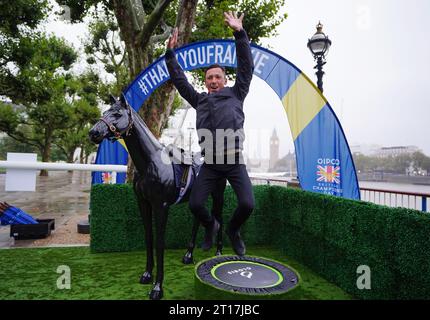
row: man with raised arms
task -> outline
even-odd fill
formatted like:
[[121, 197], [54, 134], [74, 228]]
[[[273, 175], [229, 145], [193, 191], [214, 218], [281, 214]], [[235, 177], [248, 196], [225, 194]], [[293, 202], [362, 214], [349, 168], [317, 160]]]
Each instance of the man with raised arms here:
[[231, 87], [226, 86], [227, 80], [224, 68], [217, 64], [212, 65], [207, 68], [205, 74], [205, 84], [207, 92], [198, 93], [187, 80], [186, 76], [177, 61], [174, 50], [177, 44], [178, 30], [175, 28], [167, 44], [166, 62], [170, 77], [181, 96], [196, 110], [196, 126], [200, 144], [205, 161], [192, 188], [189, 203], [190, 210], [199, 220], [206, 230], [202, 248], [209, 251], [213, 243], [213, 239], [219, 228], [219, 223], [210, 214], [205, 206], [210, 193], [214, 190], [219, 180], [225, 178], [229, 181], [236, 195], [238, 205], [234, 212], [226, 231], [236, 254], [241, 256], [245, 254], [246, 248], [240, 234], [240, 228], [249, 217], [254, 207], [254, 199], [252, 187], [242, 155], [244, 135], [243, 131], [244, 119], [243, 104], [251, 83], [254, 66], [248, 37], [242, 25], [244, 14], [239, 17], [231, 12], [224, 12], [224, 21], [234, 32], [236, 49], [237, 67], [235, 84]]

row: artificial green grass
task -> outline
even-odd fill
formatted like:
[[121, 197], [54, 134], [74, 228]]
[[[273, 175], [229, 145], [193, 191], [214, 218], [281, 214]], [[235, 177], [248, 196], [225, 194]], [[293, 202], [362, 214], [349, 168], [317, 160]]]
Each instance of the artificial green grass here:
[[[100, 300], [109, 299], [122, 300], [147, 299], [151, 285], [140, 285], [139, 279], [145, 268], [146, 256], [145, 251], [113, 253], [90, 253], [90, 247], [69, 247], [67, 248], [36, 248], [6, 249], [0, 251], [0, 300], [27, 300], [31, 299], [46, 300], [64, 299], [69, 300]], [[298, 271], [302, 279], [302, 294], [298, 299], [325, 300], [344, 300], [353, 298], [340, 288], [320, 277], [309, 269], [293, 260], [288, 258], [279, 250], [269, 247], [251, 247], [247, 248], [248, 254], [277, 260], [286, 264]], [[194, 300], [194, 265], [183, 265], [181, 261], [185, 250], [174, 250], [170, 249], [165, 251], [164, 299]], [[57, 268], [63, 265], [70, 267], [71, 273], [71, 289], [57, 289], [57, 281], [62, 274], [57, 272]], [[210, 257], [215, 250], [206, 253], [197, 248], [194, 252], [194, 258], [196, 262]], [[231, 249], [225, 248], [224, 254], [232, 254]]]

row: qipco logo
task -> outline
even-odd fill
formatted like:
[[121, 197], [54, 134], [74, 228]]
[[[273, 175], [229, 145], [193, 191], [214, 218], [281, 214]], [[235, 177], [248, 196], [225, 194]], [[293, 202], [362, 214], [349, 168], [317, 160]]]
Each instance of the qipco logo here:
[[340, 164], [340, 160], [338, 159], [332, 158], [334, 159], [326, 158], [319, 158], [317, 161], [318, 165], [326, 165], [339, 166]]

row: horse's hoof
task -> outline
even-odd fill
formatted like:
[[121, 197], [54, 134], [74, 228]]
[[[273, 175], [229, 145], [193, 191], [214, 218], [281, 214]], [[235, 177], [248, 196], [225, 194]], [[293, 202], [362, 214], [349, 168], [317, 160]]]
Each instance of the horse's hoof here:
[[151, 274], [149, 272], [145, 271], [143, 275], [141, 276], [140, 281], [141, 284], [150, 284], [152, 283], [152, 279], [153, 279]]
[[192, 256], [191, 258], [187, 257], [184, 256], [182, 260], [183, 264], [190, 265], [188, 264], [193, 264], [194, 262]]
[[217, 250], [215, 254], [215, 256], [221, 256], [222, 255], [222, 251], [221, 250]]
[[193, 264], [194, 262], [192, 253], [188, 251], [183, 257], [182, 260], [183, 264], [189, 265], [187, 264]]
[[163, 295], [163, 290], [161, 289], [152, 289], [152, 290], [149, 295], [150, 300], [158, 300], [162, 299]]

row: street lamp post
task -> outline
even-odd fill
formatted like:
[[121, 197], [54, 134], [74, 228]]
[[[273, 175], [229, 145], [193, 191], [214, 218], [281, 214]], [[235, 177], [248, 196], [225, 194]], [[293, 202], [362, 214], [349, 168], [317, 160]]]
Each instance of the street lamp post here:
[[325, 56], [327, 54], [332, 42], [322, 31], [323, 26], [320, 21], [317, 26], [316, 25], [317, 31], [313, 36], [309, 39], [307, 45], [317, 63], [317, 65], [313, 68], [318, 70], [316, 73], [317, 77], [317, 85], [320, 91], [323, 92], [323, 83], [322, 78], [324, 74], [322, 68], [325, 63], [326, 65]]

